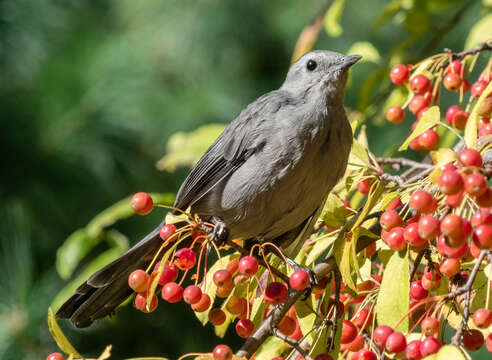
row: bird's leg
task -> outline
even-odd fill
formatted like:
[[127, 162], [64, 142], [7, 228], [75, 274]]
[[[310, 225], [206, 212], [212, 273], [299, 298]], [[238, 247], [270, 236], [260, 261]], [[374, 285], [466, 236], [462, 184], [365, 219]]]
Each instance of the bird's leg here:
[[229, 232], [227, 228], [225, 223], [218, 217], [213, 216], [210, 220], [211, 223], [215, 225], [213, 229], [210, 233], [211, 240], [217, 244], [217, 246], [221, 246], [224, 245], [229, 235]]
[[303, 270], [307, 272], [309, 276], [310, 280], [310, 284], [307, 289], [306, 293], [303, 298], [302, 300], [306, 300], [311, 295], [312, 289], [314, 286], [318, 285], [318, 281], [316, 276], [312, 269], [306, 267], [299, 264], [289, 257], [284, 255], [286, 260], [289, 264], [294, 270], [295, 271], [299, 270]]

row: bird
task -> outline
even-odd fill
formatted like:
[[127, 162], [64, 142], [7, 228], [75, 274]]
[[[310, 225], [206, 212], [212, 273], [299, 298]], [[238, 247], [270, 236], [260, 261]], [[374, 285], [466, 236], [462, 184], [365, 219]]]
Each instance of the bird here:
[[[345, 172], [353, 138], [351, 127], [345, 112], [344, 97], [349, 68], [362, 58], [358, 55], [347, 56], [333, 51], [315, 50], [305, 54], [292, 65], [279, 89], [266, 93], [244, 108], [217, 138], [191, 170], [179, 189], [174, 204], [175, 208], [187, 211], [215, 224], [214, 237], [225, 239], [241, 239], [247, 242], [273, 242], [290, 258], [298, 252], [306, 239], [310, 236], [327, 196]], [[149, 266], [162, 243], [158, 231], [165, 223], [164, 219], [156, 228], [123, 255], [90, 276], [58, 310], [57, 317], [69, 319], [76, 327], [86, 327], [110, 314], [133, 293], [127, 282], [130, 272]]]

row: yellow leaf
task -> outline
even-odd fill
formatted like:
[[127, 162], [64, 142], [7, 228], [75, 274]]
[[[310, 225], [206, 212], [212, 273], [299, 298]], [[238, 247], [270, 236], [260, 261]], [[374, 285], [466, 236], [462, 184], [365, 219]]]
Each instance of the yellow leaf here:
[[417, 137], [429, 129], [439, 124], [440, 120], [440, 112], [438, 106], [434, 106], [425, 111], [422, 117], [418, 122], [416, 127], [414, 130], [401, 146], [398, 151], [402, 151], [407, 149], [410, 142]]
[[465, 360], [467, 359], [459, 348], [453, 345], [443, 345], [439, 350], [436, 355], [436, 356], [435, 360], [461, 360], [459, 359]]
[[48, 327], [50, 332], [59, 348], [64, 352], [76, 358], [83, 358], [75, 349], [63, 333], [56, 321], [55, 316], [50, 306], [48, 310]]

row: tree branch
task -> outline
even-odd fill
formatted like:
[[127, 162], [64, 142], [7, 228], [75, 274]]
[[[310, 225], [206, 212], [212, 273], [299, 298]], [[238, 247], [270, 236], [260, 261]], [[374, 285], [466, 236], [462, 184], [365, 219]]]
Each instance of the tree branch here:
[[[461, 59], [468, 55], [472, 55], [484, 51], [492, 51], [492, 39], [489, 39], [475, 47], [456, 53], [449, 49], [444, 49], [444, 51], [448, 53], [450, 56], [452, 60]], [[445, 68], [449, 65], [449, 59], [442, 63], [438, 66], [437, 66], [435, 71]]]

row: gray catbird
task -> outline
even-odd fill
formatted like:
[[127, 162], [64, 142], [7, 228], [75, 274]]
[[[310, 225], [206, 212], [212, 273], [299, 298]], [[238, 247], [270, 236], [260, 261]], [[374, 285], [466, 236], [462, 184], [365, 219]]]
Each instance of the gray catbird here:
[[[246, 107], [215, 141], [193, 168], [179, 190], [174, 206], [184, 210], [191, 207], [191, 213], [216, 224], [217, 235], [235, 239], [275, 242], [288, 255], [293, 255], [311, 233], [321, 207], [328, 194], [345, 171], [352, 141], [352, 131], [344, 110], [344, 90], [347, 78], [348, 68], [361, 58], [357, 55], [348, 56], [328, 51], [313, 51], [304, 55], [290, 68], [285, 81], [279, 89], [265, 94]], [[162, 243], [158, 233], [162, 224], [121, 257], [93, 274], [57, 312], [57, 317], [68, 318], [78, 327], [88, 327], [93, 321], [109, 314], [132, 293], [127, 283], [128, 275], [137, 268], [146, 268]]]

